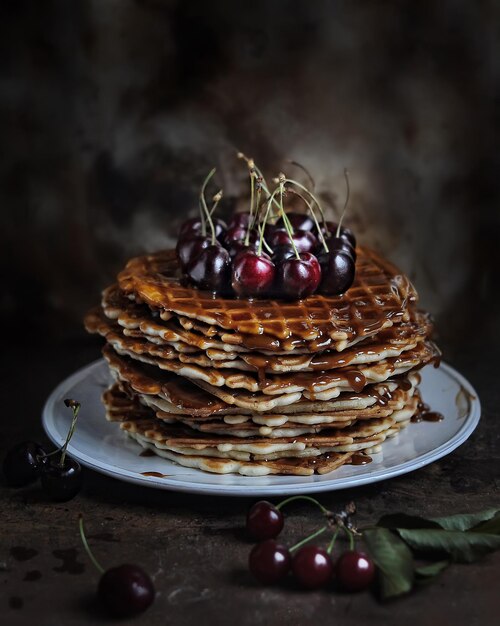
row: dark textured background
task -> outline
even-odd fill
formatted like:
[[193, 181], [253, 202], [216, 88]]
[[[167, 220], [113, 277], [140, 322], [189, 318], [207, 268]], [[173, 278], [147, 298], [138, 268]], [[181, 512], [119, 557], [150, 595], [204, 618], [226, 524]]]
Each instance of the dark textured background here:
[[[233, 157], [237, 148], [251, 154], [272, 174], [288, 156], [301, 161], [314, 172], [318, 187], [334, 207], [344, 201], [343, 166], [350, 167], [353, 193], [349, 222], [363, 242], [377, 246], [414, 277], [424, 305], [435, 313], [444, 357], [475, 385], [484, 407], [480, 425], [471, 438], [452, 454], [414, 473], [365, 487], [320, 495], [325, 506], [336, 508], [352, 497], [357, 501], [361, 525], [394, 511], [435, 516], [499, 505], [500, 453], [498, 362], [499, 189], [500, 7], [492, 1], [303, 1], [3, 0], [0, 4], [0, 239], [2, 350], [0, 393], [3, 402], [0, 456], [16, 442], [28, 438], [44, 441], [39, 415], [46, 396], [61, 379], [98, 356], [100, 341], [85, 335], [80, 318], [130, 254], [171, 244], [180, 221], [196, 206], [197, 187], [214, 164], [231, 206], [244, 184], [245, 173]], [[154, 577], [160, 595], [145, 617], [125, 623], [229, 626], [331, 624], [492, 626], [498, 624], [499, 553], [475, 565], [450, 567], [433, 585], [397, 602], [381, 605], [369, 592], [354, 596], [326, 590], [307, 594], [288, 586], [269, 589], [256, 586], [245, 568], [250, 545], [241, 531], [248, 500], [200, 497], [146, 490], [85, 470], [83, 492], [62, 506], [47, 502], [38, 486], [12, 491], [0, 483], [0, 622], [7, 625], [74, 626], [106, 623], [93, 598], [97, 576], [82, 549], [77, 530], [77, 514], [83, 513], [95, 552], [107, 567], [126, 561], [141, 563]], [[291, 542], [315, 529], [318, 519], [307, 506], [298, 505], [290, 511], [285, 539]]]
[[98, 293], [129, 255], [171, 244], [183, 216], [195, 209], [197, 188], [211, 166], [219, 167], [218, 181], [227, 195], [226, 212], [245, 184], [245, 171], [234, 158], [236, 148], [251, 154], [271, 176], [288, 156], [304, 163], [314, 174], [319, 188], [334, 205], [344, 201], [343, 166], [350, 168], [353, 192], [349, 222], [363, 242], [377, 246], [412, 275], [421, 293], [423, 304], [437, 316], [442, 332], [461, 333], [491, 299], [499, 266], [499, 171], [498, 128], [500, 76], [498, 3], [485, 1], [401, 2], [202, 1], [120, 0], [9, 0], [0, 4], [0, 186], [2, 271], [1, 312], [9, 318], [60, 332], [62, 320], [75, 329], [85, 308], [97, 301]]

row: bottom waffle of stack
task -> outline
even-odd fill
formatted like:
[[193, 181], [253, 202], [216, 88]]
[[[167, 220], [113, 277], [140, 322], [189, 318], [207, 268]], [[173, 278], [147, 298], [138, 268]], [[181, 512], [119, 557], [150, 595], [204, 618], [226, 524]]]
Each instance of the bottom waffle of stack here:
[[397, 435], [419, 410], [420, 398], [418, 391], [419, 375], [416, 371], [376, 384], [367, 385], [361, 392], [344, 391], [333, 399], [317, 401], [304, 398], [294, 403], [265, 412], [259, 412], [229, 404], [189, 381], [174, 375], [168, 375], [161, 380], [154, 376], [148, 366], [116, 354], [109, 349], [104, 351], [116, 382], [102, 395], [108, 420], [118, 422], [125, 433], [145, 448], [180, 465], [220, 474], [237, 473], [247, 476], [260, 476], [270, 474], [301, 475], [326, 474], [345, 464], [370, 462], [370, 455], [379, 452], [384, 441]]

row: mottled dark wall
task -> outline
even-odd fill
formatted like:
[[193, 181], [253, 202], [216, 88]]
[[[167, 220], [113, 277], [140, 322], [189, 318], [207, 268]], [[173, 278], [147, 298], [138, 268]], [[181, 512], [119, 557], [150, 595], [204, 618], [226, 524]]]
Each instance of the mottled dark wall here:
[[218, 1], [104, 0], [13, 0], [0, 3], [0, 128], [1, 132], [0, 177], [2, 278], [2, 316], [52, 329], [63, 319], [77, 325], [84, 308], [97, 301], [98, 293], [129, 255], [171, 244], [180, 220], [196, 206], [197, 187], [210, 166], [219, 167], [218, 181], [231, 201], [244, 188], [245, 172], [233, 155], [238, 148], [253, 156], [271, 174], [283, 167], [282, 158], [291, 157], [304, 163], [315, 175], [319, 189], [335, 205], [344, 201], [343, 166], [350, 167], [353, 194], [350, 222], [362, 241], [376, 246], [410, 273], [421, 293], [423, 303], [436, 314], [442, 332], [459, 333], [480, 308], [492, 307], [491, 294], [498, 288], [499, 252], [499, 185], [498, 112], [500, 79], [499, 42], [500, 5], [493, 2], [448, 1], [436, 2]]

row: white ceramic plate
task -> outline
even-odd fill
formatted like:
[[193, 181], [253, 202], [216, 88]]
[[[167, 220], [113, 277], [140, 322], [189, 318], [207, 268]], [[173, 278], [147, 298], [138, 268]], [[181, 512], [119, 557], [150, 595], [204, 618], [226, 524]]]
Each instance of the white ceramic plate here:
[[[84, 465], [102, 473], [125, 481], [149, 487], [201, 494], [247, 496], [262, 496], [300, 494], [349, 488], [390, 478], [416, 470], [452, 452], [468, 438], [477, 426], [481, 411], [478, 396], [466, 379], [445, 363], [438, 370], [430, 366], [423, 369], [421, 389], [423, 398], [432, 408], [446, 416], [443, 421], [411, 424], [396, 437], [385, 442], [381, 453], [373, 455], [373, 462], [363, 466], [344, 466], [330, 474], [304, 477], [287, 476], [246, 477], [238, 475], [218, 475], [182, 467], [159, 457], [140, 457], [142, 447], [128, 438], [117, 425], [106, 421], [100, 396], [111, 380], [107, 366], [102, 359], [81, 369], [65, 380], [52, 392], [43, 409], [43, 425], [48, 436], [58, 446], [64, 442], [71, 418], [71, 411], [63, 405], [63, 398], [76, 398], [82, 405], [78, 425], [68, 449], [70, 454]], [[156, 472], [168, 475], [161, 478], [143, 475], [144, 472]]]

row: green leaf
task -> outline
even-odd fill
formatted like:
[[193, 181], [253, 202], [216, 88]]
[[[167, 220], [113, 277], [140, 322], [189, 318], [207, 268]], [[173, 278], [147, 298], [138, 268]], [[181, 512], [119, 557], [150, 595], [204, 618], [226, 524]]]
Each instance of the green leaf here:
[[393, 532], [384, 528], [376, 528], [362, 532], [369, 552], [379, 571], [380, 592], [383, 599], [401, 595], [410, 591], [413, 585], [414, 578], [412, 554], [407, 545]]
[[417, 577], [421, 577], [427, 579], [432, 579], [440, 573], [447, 567], [449, 566], [450, 562], [448, 559], [439, 561], [423, 566], [419, 567], [415, 569], [415, 573]]
[[434, 552], [445, 553], [449, 555], [453, 561], [465, 563], [473, 562], [482, 556], [490, 552], [500, 549], [500, 536], [485, 533], [452, 531], [429, 529], [398, 529], [398, 533], [403, 540], [414, 549], [425, 552]]
[[413, 516], [402, 513], [384, 515], [377, 523], [377, 526], [393, 529], [402, 528], [420, 528], [418, 529], [427, 528], [435, 528], [439, 529], [440, 525], [436, 522], [419, 516]]
[[483, 522], [489, 520], [497, 515], [500, 511], [498, 508], [492, 508], [480, 512], [468, 514], [460, 514], [446, 517], [434, 518], [433, 521], [440, 525], [443, 529], [451, 531], [466, 531]]
[[494, 534], [500, 534], [500, 515], [497, 516], [469, 530], [469, 532], [476, 532]]

